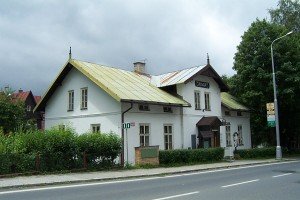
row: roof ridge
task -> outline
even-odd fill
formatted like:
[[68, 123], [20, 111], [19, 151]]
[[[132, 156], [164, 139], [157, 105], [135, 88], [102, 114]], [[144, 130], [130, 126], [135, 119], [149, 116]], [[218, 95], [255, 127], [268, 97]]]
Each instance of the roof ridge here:
[[179, 70], [170, 71], [162, 74], [156, 75], [151, 75], [154, 76], [159, 76], [166, 75], [166, 74], [178, 72], [190, 69], [195, 68], [201, 67], [205, 67], [205, 65], [201, 66], [203, 65], [196, 65], [196, 66], [184, 68]]

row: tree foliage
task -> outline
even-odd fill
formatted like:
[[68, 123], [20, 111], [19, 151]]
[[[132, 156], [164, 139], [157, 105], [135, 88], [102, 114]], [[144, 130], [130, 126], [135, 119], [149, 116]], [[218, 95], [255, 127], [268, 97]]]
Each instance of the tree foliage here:
[[11, 96], [4, 92], [0, 92], [0, 128], [4, 133], [8, 133], [16, 130], [23, 126], [25, 123], [25, 112], [24, 103], [20, 101], [15, 100], [14, 102], [11, 97]]
[[[299, 11], [300, 6], [299, 1], [281, 0], [278, 8], [270, 11], [271, 21], [257, 19], [244, 34], [235, 54], [233, 69], [238, 73], [232, 77], [226, 79], [232, 89], [231, 93], [236, 96], [246, 105], [252, 109], [251, 118], [251, 126], [253, 135], [252, 140], [254, 144], [260, 144], [262, 143], [275, 144], [275, 138], [274, 129], [267, 127], [266, 103], [273, 102], [273, 98], [272, 67], [270, 49], [271, 43], [277, 38], [284, 35], [291, 30], [291, 26], [295, 31], [299, 26]], [[297, 32], [273, 43], [273, 45], [276, 76], [278, 95], [280, 123], [280, 127], [282, 139], [282, 145], [289, 146], [291, 141], [300, 136], [300, 64], [300, 36]]]

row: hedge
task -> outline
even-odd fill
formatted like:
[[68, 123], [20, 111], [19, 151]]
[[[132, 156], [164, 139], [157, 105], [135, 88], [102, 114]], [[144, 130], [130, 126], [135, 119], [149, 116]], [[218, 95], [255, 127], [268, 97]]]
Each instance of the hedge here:
[[[262, 158], [274, 158], [276, 155], [276, 147], [265, 147], [263, 148], [257, 148], [249, 149], [237, 150], [234, 152], [235, 156], [235, 158], [240, 159], [245, 159]], [[288, 154], [293, 153], [286, 148], [284, 146], [282, 149], [282, 153], [284, 154]]]
[[116, 135], [112, 133], [107, 134], [103, 133], [87, 133], [79, 136], [71, 129], [64, 131], [54, 129], [41, 132], [39, 131], [23, 133], [16, 133], [6, 136], [0, 133], [0, 174], [25, 172], [37, 170], [42, 171], [52, 171], [76, 169], [85, 167], [92, 168], [103, 168], [109, 166], [114, 166], [114, 162], [121, 150], [121, 139]]
[[193, 163], [204, 163], [223, 160], [224, 155], [224, 149], [222, 148], [209, 148], [207, 149], [187, 149], [167, 150], [159, 151], [159, 158], [160, 164], [174, 164]]

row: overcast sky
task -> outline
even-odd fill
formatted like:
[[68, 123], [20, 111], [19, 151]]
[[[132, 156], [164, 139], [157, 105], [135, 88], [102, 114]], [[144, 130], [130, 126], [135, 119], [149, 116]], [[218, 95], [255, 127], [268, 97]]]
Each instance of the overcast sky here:
[[232, 69], [234, 55], [236, 51], [236, 46], [240, 43], [242, 35], [256, 18], [269, 18], [268, 9], [277, 7], [277, 0], [131, 0], [72, 0], [68, 1], [62, 0], [50, 0], [46, 1], [30, 0], [0, 0], [0, 89], [7, 85], [17, 90], [21, 88], [25, 90], [31, 90], [38, 95], [43, 95], [62, 67], [67, 62], [69, 46], [72, 46], [72, 58], [112, 66], [127, 70], [132, 70], [132, 62], [146, 59], [147, 71], [151, 74], [159, 74], [199, 65], [206, 65], [206, 53], [209, 53], [211, 64], [220, 75], [226, 74], [230, 76], [235, 73]]

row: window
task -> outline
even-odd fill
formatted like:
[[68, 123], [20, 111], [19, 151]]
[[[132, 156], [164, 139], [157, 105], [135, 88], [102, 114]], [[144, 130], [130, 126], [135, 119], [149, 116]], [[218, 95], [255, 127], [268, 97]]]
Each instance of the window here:
[[88, 95], [88, 88], [82, 88], [81, 91], [81, 109], [87, 109]]
[[26, 109], [29, 113], [31, 110], [31, 106], [29, 105], [27, 105]]
[[231, 133], [230, 126], [226, 126], [225, 129], [226, 127], [226, 145], [227, 147], [231, 146]]
[[91, 124], [91, 129], [92, 133], [100, 133], [100, 124]]
[[230, 114], [231, 116], [230, 111], [225, 111], [225, 116], [230, 116]]
[[58, 124], [58, 129], [61, 131], [65, 131], [65, 125], [64, 124], [60, 124], [59, 126]]
[[139, 110], [144, 111], [150, 111], [149, 105], [145, 104], [139, 104]]
[[164, 112], [167, 112], [172, 113], [172, 108], [168, 106], [164, 106], [163, 109]]
[[140, 146], [149, 146], [149, 124], [140, 124]]
[[172, 148], [172, 125], [164, 125], [164, 140], [165, 150], [171, 150]]
[[195, 110], [200, 110], [201, 109], [200, 106], [200, 91], [194, 91], [195, 105]]
[[239, 146], [243, 145], [243, 136], [242, 129], [242, 125], [238, 125], [238, 140], [239, 144], [238, 142]]
[[242, 116], [242, 112], [241, 111], [237, 111], [237, 116]]
[[205, 96], [205, 110], [211, 111], [209, 110], [211, 110], [210, 103], [210, 93], [207, 93], [206, 91]]
[[68, 111], [73, 111], [74, 109], [74, 90], [70, 90], [69, 92], [68, 90], [68, 100], [69, 98], [68, 103]]

